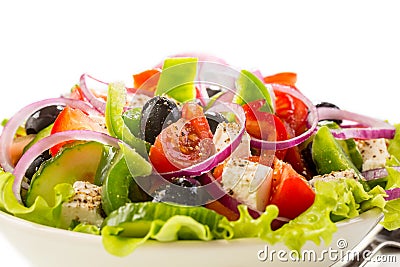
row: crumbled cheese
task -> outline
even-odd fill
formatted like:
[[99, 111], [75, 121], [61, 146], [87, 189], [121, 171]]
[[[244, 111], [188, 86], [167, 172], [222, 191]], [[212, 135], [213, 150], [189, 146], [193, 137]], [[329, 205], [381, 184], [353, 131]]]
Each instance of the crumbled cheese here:
[[322, 175], [314, 176], [313, 179], [310, 180], [309, 183], [312, 186], [314, 186], [315, 182], [319, 180], [326, 181], [341, 179], [341, 178], [352, 179], [358, 180], [358, 176], [355, 171], [354, 169], [346, 169], [348, 170], [340, 171], [334, 171], [330, 173]]
[[[256, 188], [252, 192], [252, 183], [263, 184], [272, 174], [272, 168], [258, 163], [243, 159], [237, 158], [230, 158], [227, 162], [223, 170], [222, 177], [222, 184], [224, 189], [235, 198], [241, 202], [255, 209], [264, 211], [266, 203], [259, 199], [258, 193], [266, 194], [264, 190], [263, 186]], [[269, 192], [269, 188], [265, 191]]]
[[372, 170], [371, 169], [381, 168], [385, 166], [387, 158], [391, 155], [388, 153], [386, 141], [383, 137], [380, 139], [360, 140], [356, 141], [359, 150], [362, 156], [363, 162], [362, 171]]
[[101, 187], [92, 184], [88, 182], [78, 181], [73, 184], [73, 186], [75, 193], [69, 202], [63, 204], [62, 210], [62, 214], [64, 222], [63, 224], [68, 227], [72, 221], [79, 221], [77, 222], [92, 224], [100, 227], [103, 221], [101, 206]]
[[[218, 152], [230, 145], [233, 140], [239, 135], [240, 130], [240, 126], [236, 123], [233, 122], [229, 123], [223, 122], [219, 123], [215, 132], [213, 139], [215, 146], [216, 152]], [[250, 148], [250, 137], [246, 131], [243, 135], [240, 143], [236, 149], [231, 155], [231, 157], [243, 158], [247, 158], [251, 155]]]

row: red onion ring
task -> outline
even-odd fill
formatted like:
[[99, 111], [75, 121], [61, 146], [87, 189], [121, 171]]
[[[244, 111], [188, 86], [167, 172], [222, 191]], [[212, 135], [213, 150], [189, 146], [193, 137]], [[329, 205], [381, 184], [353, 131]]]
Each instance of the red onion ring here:
[[241, 106], [231, 103], [224, 103], [222, 104], [218, 104], [212, 107], [212, 110], [216, 112], [227, 112], [227, 107], [235, 114], [240, 126], [239, 134], [232, 141], [229, 145], [212, 156], [203, 161], [199, 163], [186, 168], [171, 172], [165, 173], [160, 173], [160, 175], [166, 178], [179, 177], [198, 176], [209, 171], [230, 156], [234, 150], [238, 147], [241, 141], [243, 135], [245, 131], [245, 120], [246, 120], [244, 112]]
[[80, 80], [80, 87], [84, 96], [100, 113], [104, 114], [105, 112], [106, 106], [106, 102], [97, 98], [91, 91], [88, 87], [87, 84], [87, 80], [85, 79], [89, 78], [103, 85], [109, 86], [108, 85], [108, 83], [99, 80], [85, 73], [81, 75]]
[[260, 148], [270, 150], [281, 150], [293, 147], [307, 140], [314, 132], [317, 127], [318, 121], [317, 110], [311, 101], [297, 90], [289, 86], [281, 85], [274, 84], [274, 89], [278, 91], [292, 95], [297, 98], [301, 100], [308, 108], [309, 112], [307, 119], [308, 121], [309, 129], [303, 133], [293, 138], [287, 140], [279, 141], [267, 141], [255, 138], [256, 137], [251, 137], [251, 145], [256, 148]]
[[359, 139], [375, 139], [380, 138], [393, 139], [395, 132], [395, 127], [384, 121], [376, 119], [363, 115], [351, 112], [344, 110], [340, 110], [335, 108], [323, 107], [319, 107], [317, 110], [318, 116], [318, 120], [344, 120], [353, 121], [368, 127], [364, 128], [358, 128], [352, 127], [352, 128], [330, 129], [335, 138], [340, 139], [358, 138]]
[[[387, 172], [386, 168], [376, 168], [378, 169], [374, 169], [362, 172], [362, 176], [367, 180], [372, 180], [382, 178], [388, 176], [388, 172]], [[400, 166], [394, 166], [390, 168], [392, 168], [397, 169], [395, 170], [400, 171]]]
[[0, 165], [4, 170], [8, 172], [12, 172], [14, 168], [11, 160], [9, 151], [13, 142], [14, 137], [17, 130], [32, 114], [41, 109], [48, 106], [53, 105], [67, 105], [76, 108], [80, 109], [86, 113], [98, 116], [100, 114], [88, 104], [84, 101], [71, 99], [67, 98], [52, 98], [32, 103], [26, 106], [17, 112], [7, 123], [4, 127], [2, 133], [0, 137]]
[[22, 201], [20, 193], [22, 181], [25, 175], [26, 171], [34, 160], [45, 151], [57, 144], [62, 142], [74, 140], [89, 141], [96, 141], [101, 143], [107, 145], [113, 146], [118, 148], [120, 140], [112, 137], [106, 134], [93, 131], [83, 130], [72, 130], [70, 131], [66, 131], [53, 134], [40, 140], [36, 143], [29, 149], [25, 152], [15, 167], [13, 174], [15, 178], [13, 186], [13, 192], [18, 201], [22, 204]]
[[395, 188], [387, 190], [386, 191], [387, 197], [385, 197], [385, 200], [388, 201], [400, 198], [400, 188]]

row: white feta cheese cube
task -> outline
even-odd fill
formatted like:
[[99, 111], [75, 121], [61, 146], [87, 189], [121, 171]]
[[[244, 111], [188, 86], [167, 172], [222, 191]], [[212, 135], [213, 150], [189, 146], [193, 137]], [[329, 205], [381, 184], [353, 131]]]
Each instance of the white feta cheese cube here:
[[91, 224], [100, 227], [104, 219], [101, 214], [101, 187], [92, 184], [88, 182], [78, 181], [73, 184], [73, 186], [75, 193], [69, 202], [63, 204], [62, 209], [63, 225], [67, 227], [74, 221]]
[[[237, 123], [231, 122], [229, 123], [223, 122], [218, 125], [215, 134], [214, 133], [213, 141], [215, 145], [216, 152], [218, 152], [230, 145], [234, 139], [238, 136], [240, 131], [240, 127]], [[250, 136], [245, 132], [242, 137], [241, 141], [239, 145], [236, 149], [231, 155], [231, 157], [243, 158], [247, 158], [251, 155], [250, 146]]]
[[381, 168], [385, 166], [387, 158], [391, 157], [387, 149], [386, 140], [383, 138], [379, 139], [361, 140], [356, 141], [359, 150], [362, 156], [363, 162], [362, 171], [372, 170], [371, 169]]
[[[237, 158], [230, 158], [227, 162], [223, 170], [222, 177], [222, 183], [223, 187], [232, 197], [254, 209], [264, 211], [269, 199], [272, 179], [272, 168], [258, 163], [243, 159]], [[259, 185], [258, 187], [254, 187], [255, 183]]]

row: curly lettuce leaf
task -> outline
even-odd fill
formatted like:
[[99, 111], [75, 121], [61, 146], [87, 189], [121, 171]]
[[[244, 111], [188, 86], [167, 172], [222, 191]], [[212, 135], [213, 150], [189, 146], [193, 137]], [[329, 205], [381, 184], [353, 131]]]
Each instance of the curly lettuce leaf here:
[[74, 232], [86, 233], [87, 234], [100, 235], [101, 233], [100, 228], [94, 225], [83, 223], [79, 223], [79, 224], [75, 226], [72, 230]]
[[279, 211], [277, 207], [273, 205], [267, 206], [266, 210], [258, 219], [253, 219], [249, 214], [247, 210], [244, 206], [239, 206], [240, 216], [238, 221], [231, 222], [234, 234], [233, 238], [258, 237], [271, 244], [279, 242], [283, 242], [289, 249], [299, 251], [307, 241], [312, 241], [319, 245], [322, 239], [326, 244], [330, 243], [333, 233], [336, 232], [336, 225], [330, 220], [330, 212], [334, 209], [336, 202], [335, 198], [331, 193], [319, 192], [316, 196], [314, 203], [309, 209], [293, 220], [290, 221], [277, 230], [273, 230], [271, 226], [273, 222], [278, 216]]
[[232, 235], [232, 230], [227, 219], [223, 216], [203, 207], [198, 207], [180, 206], [163, 203], [144, 202], [142, 203], [129, 203], [115, 211], [105, 220], [101, 233], [104, 247], [110, 253], [117, 256], [125, 256], [130, 254], [139, 246], [150, 239], [165, 242], [169, 242], [179, 240], [199, 240], [208, 241], [213, 239], [222, 238], [229, 239]]
[[54, 187], [55, 201], [55, 205], [50, 207], [42, 197], [37, 197], [33, 205], [28, 208], [18, 202], [12, 190], [14, 180], [14, 176], [10, 173], [0, 172], [0, 207], [3, 211], [23, 219], [40, 224], [58, 228], [61, 224], [61, 217], [62, 203], [68, 201], [73, 196], [74, 192], [72, 185], [68, 184], [60, 184]]
[[326, 245], [330, 243], [334, 232], [337, 230], [335, 222], [344, 219], [356, 217], [362, 212], [375, 207], [382, 209], [385, 205], [385, 191], [380, 187], [375, 187], [372, 191], [366, 192], [361, 184], [355, 180], [347, 179], [338, 179], [330, 181], [319, 181], [315, 182], [316, 197], [312, 206], [303, 213], [280, 228], [274, 231], [271, 226], [274, 220], [277, 218], [279, 211], [276, 206], [269, 205], [264, 213], [257, 219], [253, 219], [244, 206], [239, 206], [240, 216], [239, 220], [231, 223], [234, 234], [233, 238], [258, 237], [267, 242], [273, 244], [279, 242], [283, 242], [288, 248], [299, 252], [303, 246], [307, 241], [311, 241], [318, 245], [323, 240]]
[[400, 228], [400, 198], [392, 200], [386, 202], [385, 209], [383, 210], [384, 216], [384, 220], [380, 223], [384, 226], [383, 227], [390, 231]]
[[394, 126], [396, 130], [394, 138], [387, 141], [389, 142], [388, 149], [389, 154], [399, 159], [400, 159], [400, 122], [399, 124], [395, 124]]

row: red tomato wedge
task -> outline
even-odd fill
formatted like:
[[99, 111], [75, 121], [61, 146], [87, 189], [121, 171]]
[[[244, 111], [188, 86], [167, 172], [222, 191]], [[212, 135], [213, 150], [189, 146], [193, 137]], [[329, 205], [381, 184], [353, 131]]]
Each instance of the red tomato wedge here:
[[155, 143], [150, 149], [149, 158], [155, 169], [161, 173], [173, 171], [191, 166], [204, 160], [214, 153], [215, 149], [214, 145], [212, 141], [213, 136], [209, 127], [208, 121], [204, 115], [201, 107], [193, 103], [186, 103], [182, 108], [182, 118], [164, 129], [157, 137]]
[[[105, 132], [105, 129], [96, 121], [83, 112], [83, 111], [66, 106], [60, 113], [56, 119], [52, 128], [51, 134], [64, 131], [71, 130], [90, 130], [100, 132]], [[70, 142], [65, 142], [57, 145], [51, 148], [50, 151], [51, 155], [56, 155], [63, 146]]]
[[295, 97], [289, 94], [281, 92], [277, 90], [274, 90], [275, 96], [275, 113], [279, 118], [287, 123], [294, 132], [296, 136], [302, 133], [306, 130], [307, 126], [306, 122], [308, 114], [308, 109], [306, 105], [302, 101]]
[[274, 83], [292, 86], [295, 87], [295, 83], [297, 82], [297, 74], [292, 72], [281, 72], [283, 73], [278, 73], [273, 75], [264, 77], [264, 82], [267, 83]]
[[[243, 107], [246, 117], [246, 130], [250, 135], [259, 139], [271, 141], [280, 141], [288, 139], [288, 134], [285, 126], [279, 117], [273, 114], [266, 112], [261, 111], [262, 107], [265, 103], [265, 100], [262, 99], [245, 104]], [[287, 150], [278, 150], [275, 154], [279, 159], [284, 159]]]
[[141, 89], [154, 92], [160, 76], [161, 71], [158, 69], [149, 69], [137, 74], [133, 74], [134, 84], [134, 88], [137, 89]]
[[315, 193], [304, 177], [296, 172], [291, 165], [277, 159], [274, 162], [272, 184], [272, 190], [269, 204], [273, 204], [279, 207], [279, 215], [292, 220], [309, 208], [314, 203]]

